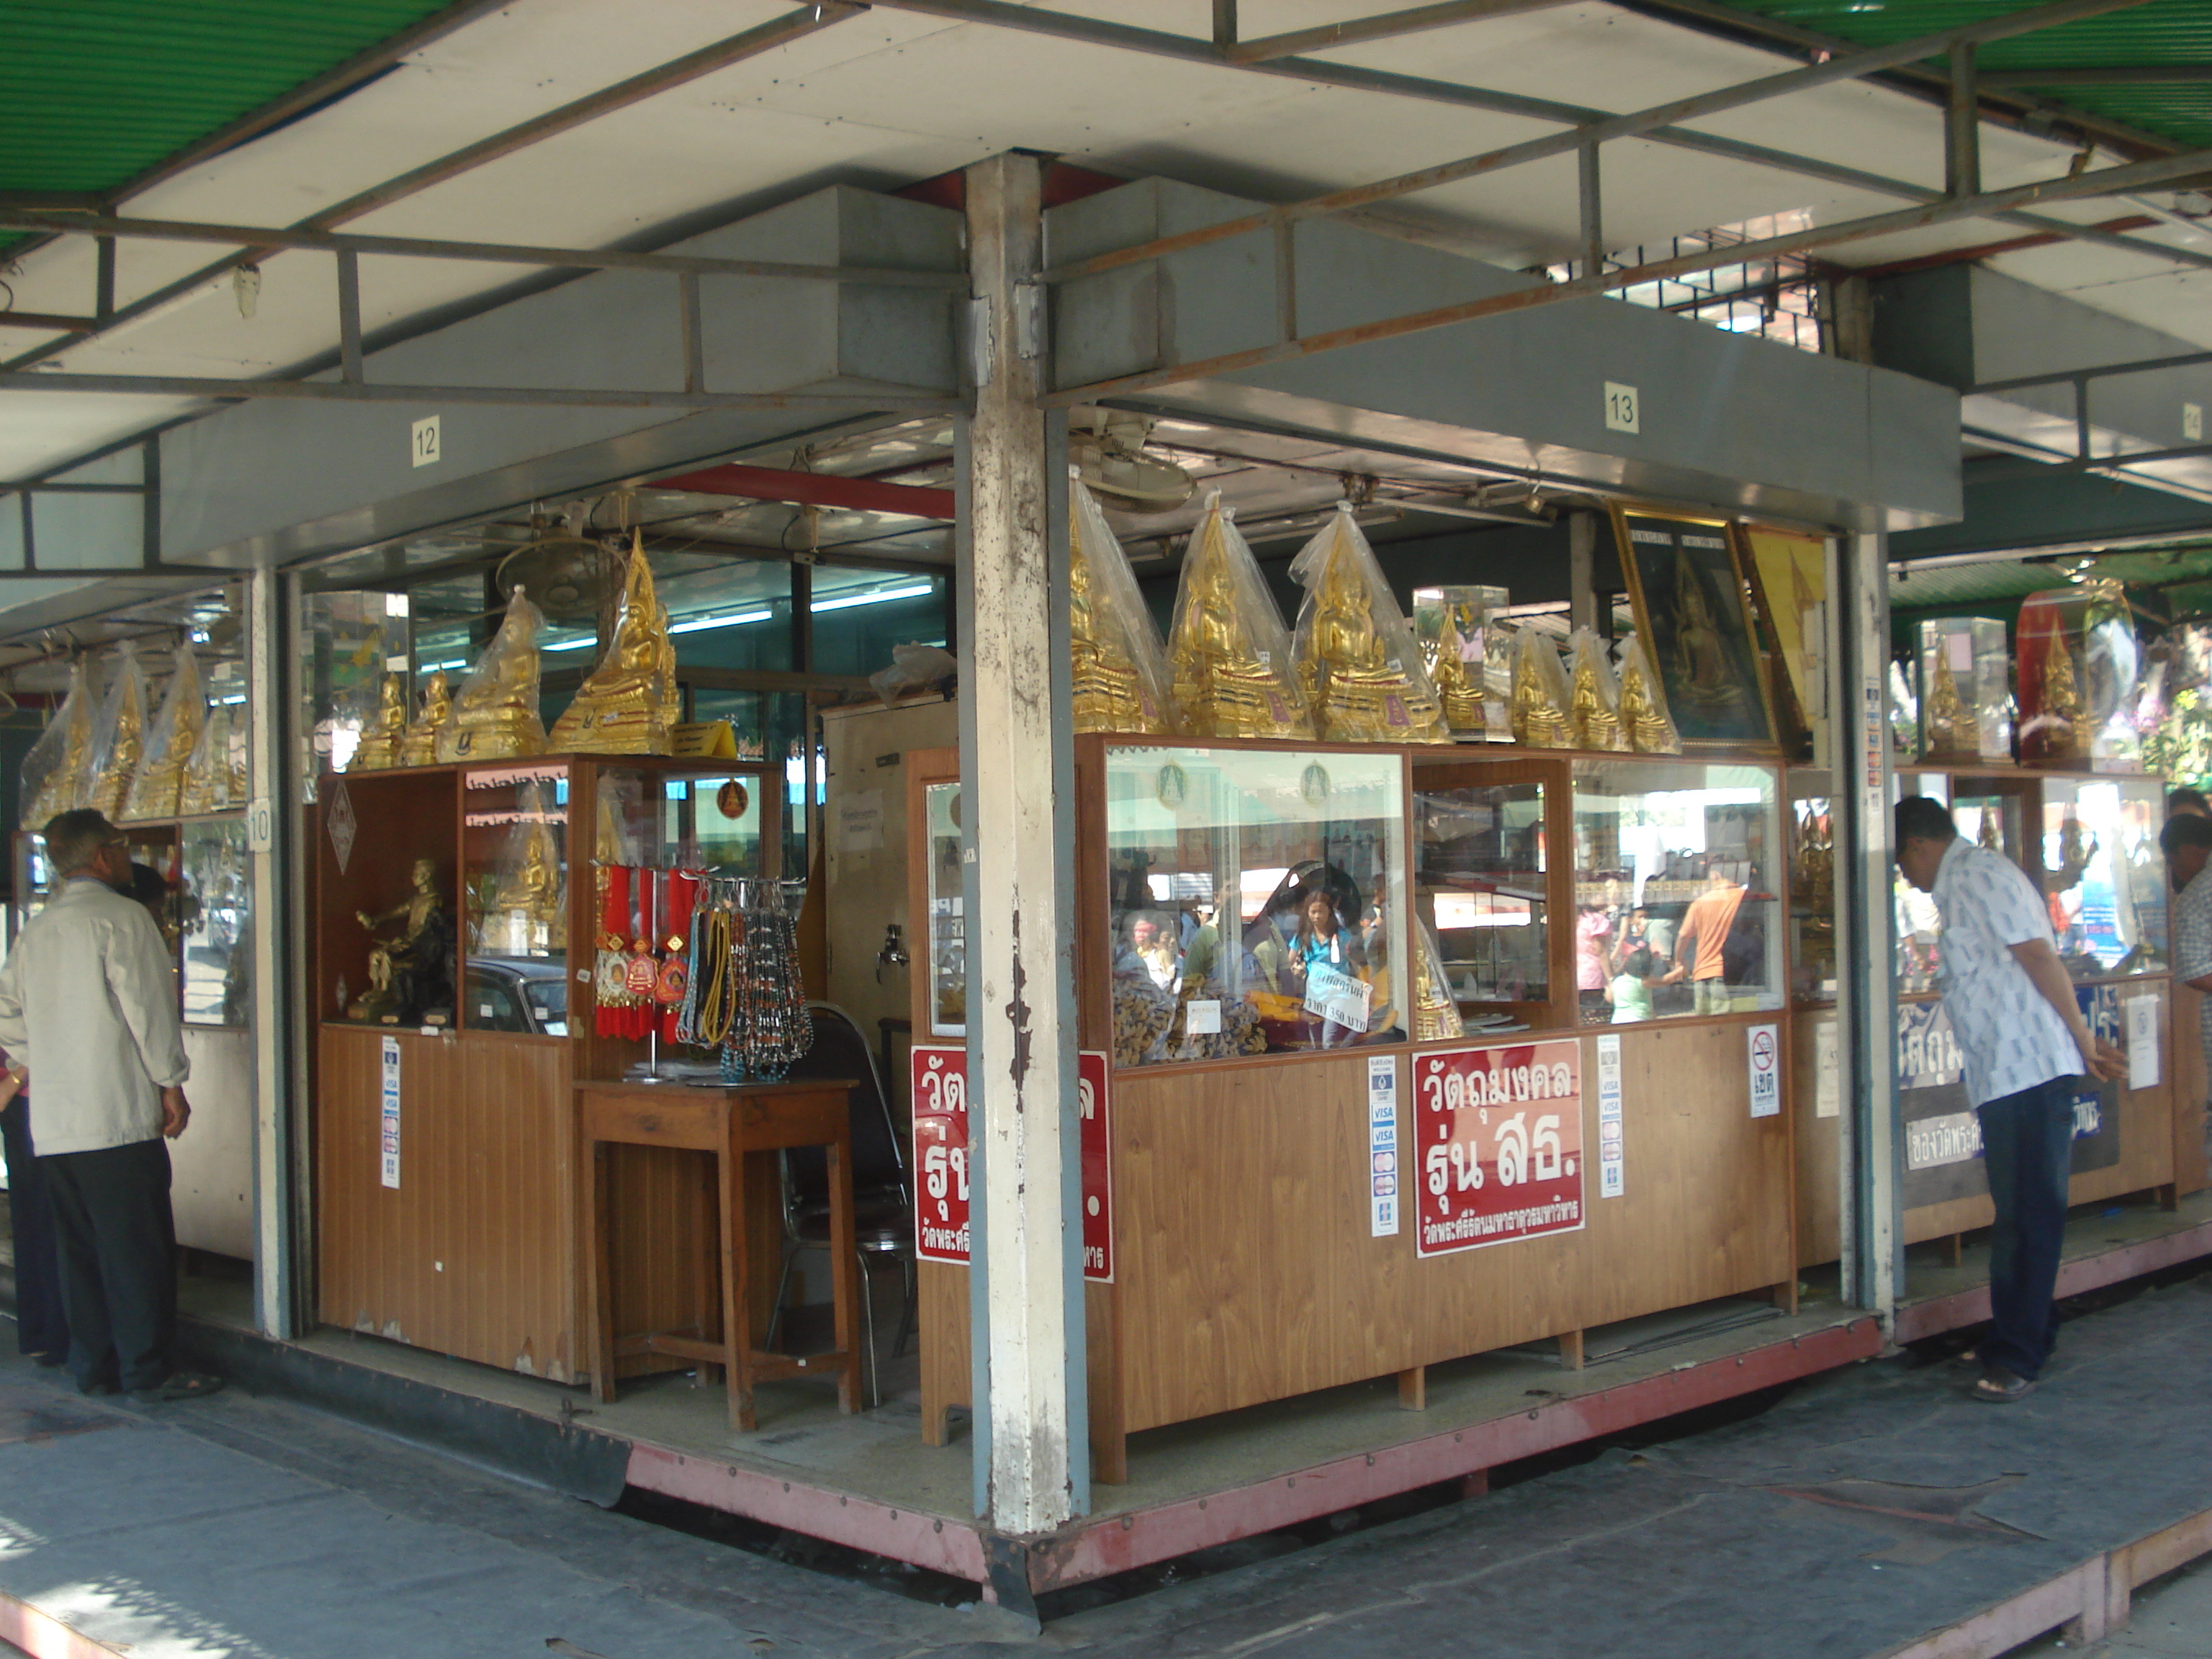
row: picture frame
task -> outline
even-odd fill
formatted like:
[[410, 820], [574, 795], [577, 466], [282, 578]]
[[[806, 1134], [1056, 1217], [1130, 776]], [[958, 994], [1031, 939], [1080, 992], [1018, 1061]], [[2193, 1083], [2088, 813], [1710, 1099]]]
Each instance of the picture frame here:
[[1825, 764], [1826, 687], [1826, 630], [1828, 539], [1818, 532], [1739, 520], [1733, 524], [1740, 559], [1772, 659], [1771, 698], [1775, 713], [1791, 746], [1810, 744], [1814, 764]]
[[1769, 690], [1763, 671], [1737, 537], [1729, 519], [1617, 502], [1610, 514], [1637, 629], [1686, 752], [1717, 750], [1779, 752]]

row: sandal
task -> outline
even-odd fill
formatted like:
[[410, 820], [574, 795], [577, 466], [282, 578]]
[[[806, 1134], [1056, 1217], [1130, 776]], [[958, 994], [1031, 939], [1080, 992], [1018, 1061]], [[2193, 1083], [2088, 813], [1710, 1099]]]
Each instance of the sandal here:
[[2038, 1386], [2035, 1380], [2021, 1377], [2002, 1367], [1992, 1365], [1985, 1370], [1972, 1389], [1972, 1397], [1985, 1403], [2009, 1403], [2024, 1398]]
[[223, 1380], [209, 1375], [179, 1370], [156, 1386], [132, 1390], [132, 1398], [141, 1404], [154, 1404], [194, 1400], [207, 1397], [221, 1391], [225, 1385]]

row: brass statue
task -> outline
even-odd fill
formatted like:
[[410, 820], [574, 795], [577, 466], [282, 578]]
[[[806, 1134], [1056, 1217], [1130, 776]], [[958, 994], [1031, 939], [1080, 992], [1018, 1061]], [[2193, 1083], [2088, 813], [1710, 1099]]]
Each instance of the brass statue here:
[[[412, 866], [413, 892], [406, 901], [380, 915], [357, 911], [356, 919], [374, 937], [369, 954], [370, 989], [348, 1009], [349, 1018], [390, 1024], [438, 1024], [449, 1016], [453, 1001], [452, 918], [438, 887], [435, 861], [424, 857]], [[378, 930], [397, 921], [401, 929], [389, 938], [375, 939]]]
[[1443, 969], [1436, 945], [1425, 924], [1418, 925], [1419, 958], [1416, 965], [1413, 1036], [1417, 1042], [1460, 1037], [1466, 1030], [1452, 988]]
[[1255, 643], [1248, 620], [1239, 614], [1230, 562], [1232, 554], [1218, 506], [1202, 520], [1183, 573], [1185, 587], [1170, 650], [1174, 696], [1192, 737], [1310, 738], [1314, 735], [1310, 717], [1285, 670], [1288, 665]]
[[1537, 652], [1553, 650], [1548, 642], [1531, 633], [1524, 633], [1517, 646], [1511, 710], [1511, 728], [1516, 743], [1540, 748], [1566, 748], [1571, 736], [1567, 714], [1558, 707], [1554, 693], [1541, 672]]
[[1070, 514], [1070, 623], [1073, 724], [1076, 732], [1158, 733], [1165, 728], [1157, 712], [1148, 714], [1139, 675], [1115, 639], [1103, 639], [1092, 598], [1091, 560], [1082, 544], [1080, 514]]
[[143, 757], [146, 722], [143, 681], [134, 658], [127, 656], [121, 671], [123, 678], [116, 691], [115, 719], [88, 804], [113, 821], [120, 817], [122, 804]]
[[2061, 630], [2055, 624], [2047, 637], [2041, 678], [2040, 734], [2044, 753], [2055, 757], [2076, 755], [2081, 752], [2081, 726], [2082, 707], [2077, 687], [2072, 656]]
[[1426, 664], [1448, 727], [1455, 732], [1482, 732], [1486, 721], [1481, 686], [1470, 672], [1464, 655], [1465, 643], [1456, 623], [1455, 606], [1445, 606], [1442, 633], [1427, 653], [1432, 659]]
[[407, 726], [402, 736], [397, 765], [406, 767], [427, 765], [435, 762], [438, 735], [453, 716], [453, 701], [445, 670], [433, 672], [422, 693], [419, 714]]
[[382, 678], [376, 714], [362, 733], [346, 770], [352, 772], [387, 769], [398, 764], [407, 723], [404, 689], [398, 674], [387, 672]]
[[31, 788], [21, 825], [36, 834], [56, 815], [76, 807], [90, 786], [94, 703], [82, 664], [72, 665], [69, 689], [52, 723], [40, 738], [25, 764], [27, 785], [39, 750], [51, 748], [52, 763], [43, 778]]
[[1977, 714], [1966, 703], [1960, 693], [1946, 650], [1938, 647], [1935, 677], [1923, 713], [1923, 752], [1929, 756], [1979, 756], [1980, 735]]
[[1341, 742], [1447, 742], [1441, 703], [1430, 689], [1388, 658], [1373, 612], [1373, 598], [1341, 527], [1350, 515], [1340, 513], [1337, 522], [1322, 534], [1334, 536], [1312, 603], [1316, 605], [1310, 642], [1298, 667], [1322, 739]]
[[532, 785], [524, 793], [524, 811], [527, 818], [520, 833], [520, 858], [500, 878], [492, 902], [504, 917], [505, 947], [518, 954], [545, 952], [558, 937], [563, 912], [560, 852], [546, 818], [548, 805], [540, 787]]
[[546, 752], [547, 737], [538, 708], [539, 656], [536, 644], [540, 614], [518, 584], [510, 598], [506, 619], [455, 701], [452, 720], [438, 732], [436, 753], [441, 763], [527, 757]]
[[1577, 650], [1569, 711], [1570, 738], [1573, 747], [1585, 750], [1617, 750], [1626, 747], [1620, 717], [1607, 697], [1600, 678], [1595, 646]]
[[1657, 698], [1656, 689], [1652, 685], [1640, 647], [1633, 644], [1624, 657], [1621, 666], [1619, 716], [1634, 753], [1671, 754], [1681, 752], [1680, 740]]
[[624, 596], [614, 637], [607, 653], [551, 729], [550, 745], [554, 752], [668, 755], [672, 751], [672, 738], [666, 718], [667, 642], [641, 538], [634, 543], [625, 580]]

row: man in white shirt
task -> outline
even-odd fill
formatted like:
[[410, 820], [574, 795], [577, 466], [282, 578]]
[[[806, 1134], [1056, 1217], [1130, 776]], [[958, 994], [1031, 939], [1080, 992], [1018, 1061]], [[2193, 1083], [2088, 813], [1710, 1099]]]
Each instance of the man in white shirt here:
[[2125, 1056], [2090, 1033], [2055, 945], [2045, 899], [2024, 872], [2002, 854], [1960, 838], [1948, 811], [1935, 799], [1911, 796], [1895, 807], [1896, 860], [1908, 883], [1930, 894], [1943, 919], [1939, 946], [1943, 1005], [1961, 1054], [1966, 1091], [1981, 1121], [1985, 1170], [1996, 1214], [1991, 1237], [1990, 1288], [1993, 1328], [1978, 1351], [1984, 1368], [1974, 1397], [1996, 1403], [2017, 1400], [2032, 1390], [2054, 1346], [2057, 1319], [2053, 1297], [2066, 1217], [2076, 1076], [2124, 1077]]
[[182, 1133], [191, 1113], [182, 1086], [187, 1077], [171, 957], [147, 910], [114, 890], [132, 874], [126, 842], [99, 811], [61, 813], [45, 827], [47, 857], [60, 888], [27, 927], [0, 971], [0, 1041], [17, 1070], [35, 1073], [40, 1163], [54, 1212], [72, 1369], [81, 1391], [95, 1395], [125, 1389], [143, 1402], [188, 1399], [216, 1392], [221, 1382], [175, 1365], [175, 1252], [167, 1138]]

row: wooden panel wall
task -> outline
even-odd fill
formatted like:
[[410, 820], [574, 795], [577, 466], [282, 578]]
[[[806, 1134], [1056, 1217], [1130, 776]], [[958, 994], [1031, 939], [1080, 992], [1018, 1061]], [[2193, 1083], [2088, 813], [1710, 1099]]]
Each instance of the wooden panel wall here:
[[2173, 1104], [2172, 1108], [2173, 1178], [2179, 1194], [2187, 1194], [2212, 1186], [2212, 1167], [2207, 1167], [2207, 1121], [2208, 1071], [2199, 1017], [2204, 995], [2178, 979], [2172, 981], [2172, 1038], [2168, 1049], [2172, 1063]]
[[1838, 1024], [1838, 1010], [1831, 1006], [1806, 1009], [1793, 1015], [1793, 1087], [1790, 1109], [1796, 1115], [1795, 1146], [1797, 1258], [1800, 1265], [1832, 1261], [1839, 1256], [1841, 1188], [1839, 1117], [1819, 1117], [1815, 1075], [1816, 1032], [1823, 1026], [1832, 1029]]

